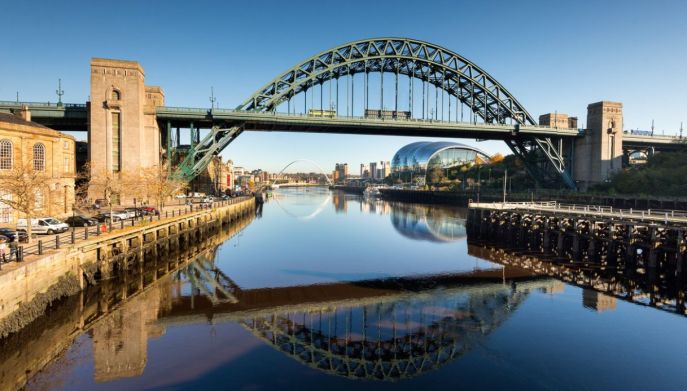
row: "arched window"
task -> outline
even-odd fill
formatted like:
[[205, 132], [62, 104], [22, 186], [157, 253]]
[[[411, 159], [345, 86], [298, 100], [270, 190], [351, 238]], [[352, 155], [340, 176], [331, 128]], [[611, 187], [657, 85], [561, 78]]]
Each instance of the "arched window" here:
[[0, 140], [0, 170], [8, 170], [12, 169], [13, 155], [13, 146], [11, 141], [7, 140]]
[[38, 143], [33, 145], [33, 165], [34, 171], [45, 171], [45, 147], [42, 143]]
[[113, 89], [111, 95], [111, 100], [120, 100], [121, 96], [121, 95], [119, 91], [115, 89]]

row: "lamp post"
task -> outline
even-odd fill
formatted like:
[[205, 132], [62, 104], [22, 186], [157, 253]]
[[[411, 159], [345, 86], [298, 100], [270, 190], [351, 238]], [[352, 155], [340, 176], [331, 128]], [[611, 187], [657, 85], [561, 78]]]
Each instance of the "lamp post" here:
[[507, 180], [508, 176], [507, 169], [506, 169], [504, 174], [503, 191], [503, 201], [504, 205], [506, 201], [507, 187]]
[[58, 79], [58, 90], [57, 88], [56, 93], [58, 96], [58, 100], [57, 105], [58, 107], [62, 107], [63, 106], [62, 99], [63, 94], [64, 96], [64, 91], [62, 90], [61, 83], [61, 79]]

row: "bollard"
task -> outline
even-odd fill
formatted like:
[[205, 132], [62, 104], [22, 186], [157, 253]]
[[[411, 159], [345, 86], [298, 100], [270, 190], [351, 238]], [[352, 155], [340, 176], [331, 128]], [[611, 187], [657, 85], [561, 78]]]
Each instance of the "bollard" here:
[[71, 233], [71, 244], [75, 244], [76, 239], [75, 234], [75, 230], [72, 230]]
[[17, 250], [16, 258], [17, 262], [22, 262], [23, 260], [23, 255], [24, 251], [23, 246], [19, 246]]
[[55, 235], [55, 249], [59, 249], [60, 247], [60, 238], [59, 234], [57, 235]]
[[168, 211], [165, 211], [165, 218], [168, 218]]
[[88, 227], [85, 227], [84, 235], [84, 239], [87, 240], [89, 236], [89, 231]]
[[38, 255], [42, 255], [43, 253], [43, 251], [42, 240], [39, 240], [38, 243], [37, 247], [38, 251]]
[[122, 230], [124, 227], [124, 220], [120, 220], [120, 225]]

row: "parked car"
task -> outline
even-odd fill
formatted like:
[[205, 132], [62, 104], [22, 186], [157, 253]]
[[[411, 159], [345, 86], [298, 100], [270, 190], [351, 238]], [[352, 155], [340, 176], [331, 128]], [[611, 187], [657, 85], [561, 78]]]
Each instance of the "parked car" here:
[[82, 227], [93, 226], [97, 224], [98, 222], [96, 219], [78, 215], [74, 216], [71, 216], [65, 219], [65, 223], [72, 227]]
[[143, 207], [142, 209], [146, 215], [159, 215], [159, 211], [156, 208], [152, 207]]
[[174, 198], [181, 199], [188, 197], [185, 195], [187, 194], [178, 194], [174, 196], [176, 197]]
[[134, 211], [124, 210], [115, 210], [117, 211], [113, 211], [113, 215], [115, 215], [121, 217], [119, 218], [124, 220], [129, 219], [136, 217], [136, 215]]
[[[52, 234], [61, 233], [67, 231], [69, 227], [67, 224], [60, 221], [56, 219], [48, 217], [41, 217], [37, 218], [31, 219], [31, 227], [33, 233], [40, 234]], [[26, 232], [28, 227], [27, 224], [27, 219], [23, 218], [17, 221], [17, 230]]]
[[28, 235], [27, 233], [23, 231], [19, 231], [9, 228], [0, 228], [0, 235], [8, 238], [11, 240], [17, 240], [20, 242], [27, 242], [28, 240]]
[[145, 208], [140, 208], [136, 207], [138, 208], [125, 208], [125, 213], [126, 211], [129, 215], [133, 214], [134, 215], [130, 217], [141, 217], [145, 215], [146, 215]]
[[201, 201], [201, 203], [208, 204], [210, 204], [215, 201], [214, 200], [212, 197], [208, 196], [205, 196]]
[[[109, 222], [110, 218], [110, 213], [108, 212], [104, 212], [106, 213], [101, 213], [93, 217], [99, 222]], [[122, 214], [114, 212], [112, 214], [112, 218], [113, 222], [119, 222], [120, 220], [128, 218], [128, 214]]]

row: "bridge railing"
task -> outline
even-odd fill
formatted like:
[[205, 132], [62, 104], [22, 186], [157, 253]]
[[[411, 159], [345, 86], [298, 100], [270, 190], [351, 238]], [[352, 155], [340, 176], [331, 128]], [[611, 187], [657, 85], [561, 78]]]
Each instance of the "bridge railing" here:
[[548, 212], [574, 214], [602, 217], [610, 217], [622, 219], [627, 219], [668, 223], [687, 223], [687, 212], [682, 211], [659, 209], [649, 209], [645, 210], [637, 209], [622, 209], [609, 206], [591, 205], [569, 204], [560, 203], [556, 201], [550, 201], [546, 202], [511, 202], [479, 203], [471, 202], [468, 207], [502, 210], [522, 210], [534, 212]]
[[85, 104], [68, 103], [46, 102], [28, 102], [6, 101], [0, 101], [0, 106], [5, 106], [20, 107], [24, 105], [31, 107], [38, 107], [61, 108], [84, 108], [88, 106]]
[[[256, 116], [294, 118], [323, 119], [352, 120], [356, 121], [361, 120], [379, 120], [387, 122], [422, 123], [443, 123], [472, 125], [482, 125], [482, 123], [471, 121], [451, 121], [428, 118], [424, 118], [385, 117], [342, 115], [338, 115], [333, 117], [324, 117], [301, 113], [275, 112], [249, 112], [241, 110], [222, 108], [202, 108], [182, 107], [165, 106], [158, 107], [158, 111], [164, 111], [180, 113], [188, 112], [193, 113], [218, 114], [249, 113]], [[485, 125], [507, 129], [511, 129], [514, 125], [510, 124], [486, 123]], [[527, 125], [527, 127], [539, 128], [549, 130], [558, 128], [556, 127], [541, 125]], [[575, 130], [581, 133], [582, 129], [565, 129], [568, 130]]]

